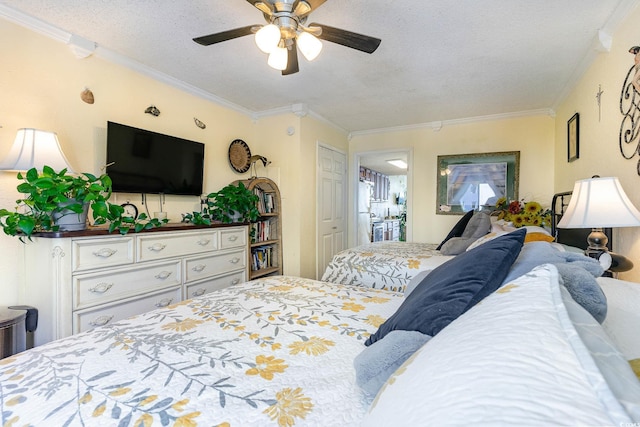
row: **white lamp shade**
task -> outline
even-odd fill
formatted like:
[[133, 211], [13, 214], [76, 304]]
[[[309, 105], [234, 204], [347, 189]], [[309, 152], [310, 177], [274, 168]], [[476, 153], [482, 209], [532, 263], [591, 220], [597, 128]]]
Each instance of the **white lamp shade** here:
[[256, 32], [255, 37], [255, 41], [260, 50], [266, 53], [271, 53], [277, 48], [281, 38], [280, 28], [273, 24], [269, 24], [264, 26]]
[[599, 228], [640, 226], [640, 213], [631, 202], [625, 193], [617, 177], [603, 177], [576, 181], [567, 210], [558, 224], [558, 228]]
[[5, 159], [0, 164], [0, 170], [15, 171], [25, 171], [34, 167], [41, 171], [44, 165], [51, 166], [54, 170], [59, 171], [66, 168], [69, 172], [73, 172], [60, 147], [56, 133], [39, 130], [23, 128], [18, 130], [14, 143]]
[[288, 52], [287, 48], [278, 47], [269, 54], [268, 65], [277, 70], [282, 70], [286, 69], [288, 60]]
[[307, 32], [302, 31], [297, 37], [297, 43], [298, 47], [304, 56], [308, 61], [312, 61], [319, 55], [321, 51], [323, 46], [319, 39], [318, 39], [313, 35]]

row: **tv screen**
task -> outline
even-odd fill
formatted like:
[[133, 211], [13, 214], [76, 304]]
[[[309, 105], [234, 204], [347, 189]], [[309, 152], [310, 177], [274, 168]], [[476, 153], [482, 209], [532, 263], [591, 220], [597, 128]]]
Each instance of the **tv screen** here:
[[187, 195], [202, 195], [203, 184], [204, 144], [108, 121], [107, 132], [107, 172], [112, 179], [114, 192], [145, 193], [157, 193]]

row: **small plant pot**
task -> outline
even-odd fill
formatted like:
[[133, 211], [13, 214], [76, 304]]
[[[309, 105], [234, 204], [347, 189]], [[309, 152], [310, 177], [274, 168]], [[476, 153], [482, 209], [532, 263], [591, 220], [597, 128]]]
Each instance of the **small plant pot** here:
[[[59, 231], [80, 231], [87, 228], [87, 218], [89, 206], [89, 203], [83, 203], [83, 210], [80, 214], [67, 209], [60, 212], [56, 212], [52, 213], [52, 218], [55, 224], [59, 226]], [[75, 203], [75, 201], [69, 201], [58, 205], [62, 207]]]

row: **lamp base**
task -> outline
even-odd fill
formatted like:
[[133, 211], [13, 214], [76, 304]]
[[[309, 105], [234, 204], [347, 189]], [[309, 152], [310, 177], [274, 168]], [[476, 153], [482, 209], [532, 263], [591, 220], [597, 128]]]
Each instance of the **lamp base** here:
[[608, 252], [607, 244], [608, 242], [608, 238], [602, 230], [602, 228], [593, 228], [587, 239], [588, 246], [585, 251], [585, 255], [593, 258], [598, 259], [603, 252]]
[[[613, 273], [617, 273], [631, 270], [633, 267], [633, 262], [622, 255], [611, 252], [609, 252], [607, 247], [608, 239], [606, 235], [602, 232], [602, 228], [594, 228], [587, 238], [588, 246], [584, 253], [589, 257], [597, 259], [605, 268], [605, 263], [607, 264], [605, 270]], [[607, 254], [602, 259], [601, 258], [603, 254]]]

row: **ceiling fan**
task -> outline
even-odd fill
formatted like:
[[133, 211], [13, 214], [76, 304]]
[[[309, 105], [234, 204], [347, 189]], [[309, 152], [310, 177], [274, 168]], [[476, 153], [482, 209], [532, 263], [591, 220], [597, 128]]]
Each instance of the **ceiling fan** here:
[[262, 12], [267, 25], [252, 25], [194, 38], [195, 42], [206, 46], [255, 33], [257, 46], [264, 52], [269, 54], [268, 64], [273, 68], [281, 70], [283, 75], [295, 74], [299, 71], [297, 49], [310, 61], [316, 58], [322, 49], [320, 39], [372, 54], [381, 43], [380, 39], [321, 24], [315, 23], [305, 26], [309, 14], [323, 4], [327, 0], [246, 0]]

